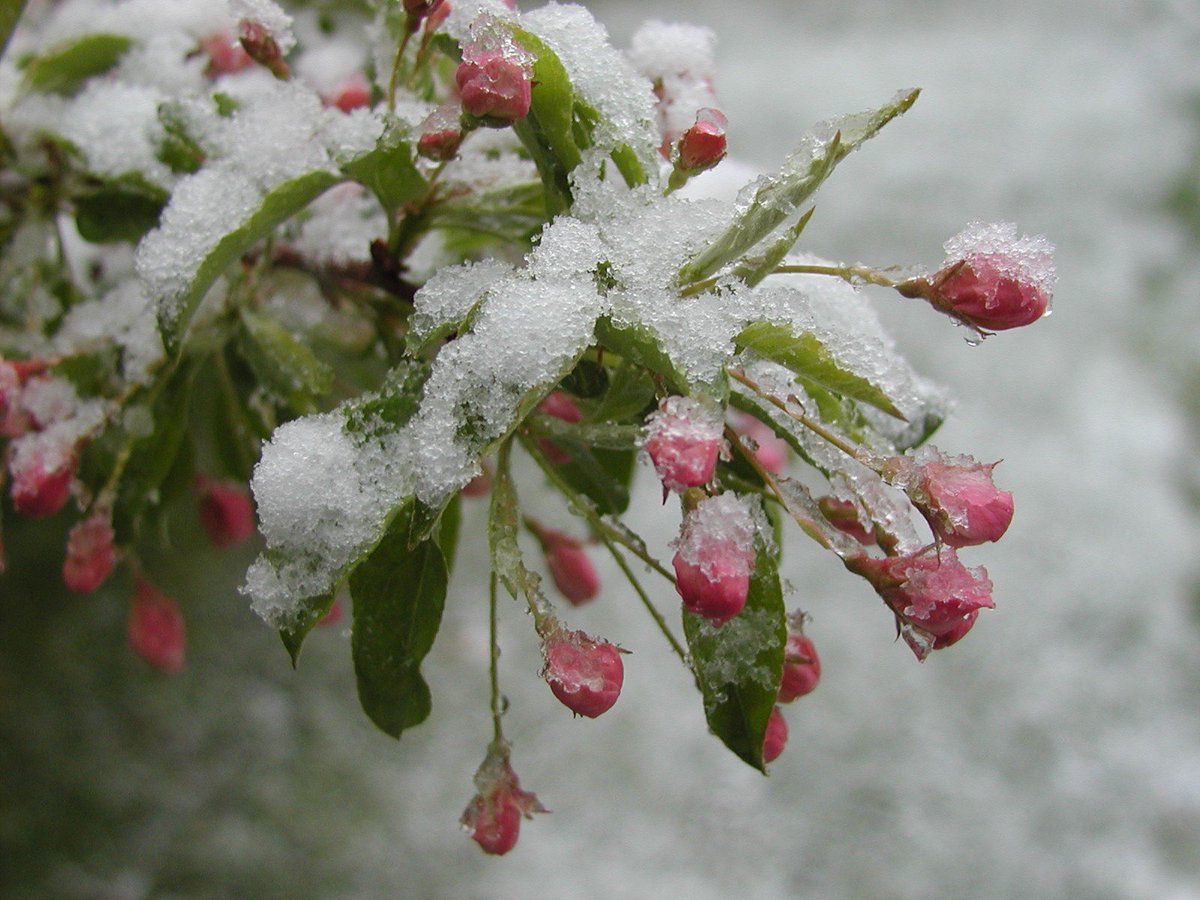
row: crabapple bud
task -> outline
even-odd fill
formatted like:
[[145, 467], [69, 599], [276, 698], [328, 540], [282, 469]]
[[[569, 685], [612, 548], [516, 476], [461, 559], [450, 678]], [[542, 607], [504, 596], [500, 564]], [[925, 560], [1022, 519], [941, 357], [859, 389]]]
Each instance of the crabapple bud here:
[[575, 714], [595, 718], [608, 710], [616, 703], [622, 687], [624, 672], [619, 650], [612, 644], [591, 639], [581, 631], [568, 632], [561, 629], [548, 637], [544, 645], [545, 665], [542, 674], [556, 697]]
[[138, 577], [128, 623], [128, 641], [133, 650], [153, 667], [166, 672], [178, 672], [184, 667], [186, 641], [183, 617], [176, 602], [142, 578]]
[[818, 685], [821, 673], [820, 659], [813, 643], [805, 634], [791, 633], [786, 640], [784, 664], [777, 699], [781, 703], [789, 703], [812, 692]]
[[343, 112], [348, 113], [356, 109], [370, 107], [371, 93], [370, 86], [365, 77], [360, 73], [356, 72], [347, 78], [329, 95], [324, 98], [325, 105], [335, 107]]
[[20, 444], [9, 460], [9, 470], [12, 477], [11, 494], [13, 505], [17, 512], [34, 517], [47, 517], [61, 510], [67, 503], [77, 463], [73, 450], [51, 445], [41, 440], [30, 444]]
[[206, 69], [206, 76], [213, 80], [223, 75], [237, 73], [254, 65], [254, 61], [245, 50], [231, 30], [223, 30], [202, 39], [199, 44], [199, 51], [210, 59]]
[[709, 619], [716, 626], [721, 626], [742, 611], [747, 600], [755, 558], [755, 526], [742, 500], [728, 493], [702, 500], [685, 518], [672, 563], [676, 574], [676, 588], [688, 611]]
[[531, 67], [523, 54], [506, 52], [502, 49], [486, 49], [474, 48], [474, 52], [464, 52], [463, 60], [457, 69], [455, 78], [464, 111], [490, 126], [503, 127], [523, 118], [529, 113], [532, 97]]
[[290, 77], [290, 69], [283, 57], [283, 52], [276, 38], [263, 23], [249, 19], [243, 19], [239, 24], [239, 39], [242, 47], [250, 58], [267, 69], [278, 79], [285, 80]]
[[717, 460], [722, 449], [723, 422], [694, 398], [679, 396], [671, 396], [663, 400], [659, 409], [647, 417], [642, 444], [662, 482], [665, 489], [681, 493], [689, 488], [705, 485], [712, 480]]
[[737, 433], [751, 439], [753, 448], [753, 454], [758, 463], [767, 471], [776, 474], [782, 472], [788, 461], [788, 444], [774, 432], [771, 427], [752, 415], [739, 413], [732, 417], [731, 424]]
[[600, 584], [599, 577], [594, 566], [580, 542], [563, 535], [564, 540], [546, 541], [546, 562], [556, 586], [565, 598], [574, 606], [579, 606], [595, 598], [599, 590]]
[[979, 464], [970, 456], [947, 457], [928, 446], [913, 454], [886, 460], [881, 471], [886, 480], [906, 491], [940, 541], [955, 548], [999, 540], [1010, 525], [1014, 510], [1012, 493], [997, 489], [991, 474], [996, 464]]
[[212, 544], [220, 550], [245, 542], [255, 533], [255, 522], [253, 504], [247, 487], [239, 483], [214, 480], [199, 476], [196, 485], [199, 501], [199, 514], [204, 528]]
[[707, 107], [699, 110], [695, 123], [683, 133], [677, 144], [678, 150], [677, 168], [686, 174], [695, 174], [715, 166], [725, 157], [727, 146], [726, 134], [727, 118], [717, 109]]
[[[581, 422], [583, 414], [576, 402], [569, 395], [562, 391], [554, 391], [543, 399], [538, 406], [538, 410], [550, 416], [572, 424]], [[571, 462], [571, 456], [557, 444], [548, 438], [540, 438], [537, 442], [551, 463], [561, 466]]]
[[868, 545], [875, 543], [875, 536], [872, 530], [863, 525], [857, 505], [853, 501], [848, 499], [844, 500], [830, 496], [825, 496], [818, 499], [818, 508], [826, 520], [837, 529], [853, 538], [861, 544]]
[[417, 151], [422, 157], [437, 161], [445, 161], [453, 158], [457, 153], [463, 139], [463, 134], [457, 107], [451, 106], [441, 106], [426, 118], [420, 127], [420, 135], [417, 141]]
[[74, 525], [68, 535], [66, 558], [63, 567], [63, 582], [69, 590], [80, 593], [90, 593], [100, 587], [108, 577], [115, 566], [116, 554], [114, 545], [115, 537], [108, 512], [98, 512]]
[[487, 854], [502, 855], [510, 851], [517, 843], [522, 818], [532, 818], [533, 812], [546, 812], [545, 808], [533, 793], [521, 789], [518, 778], [511, 767], [507, 742], [498, 741], [490, 747], [487, 756], [474, 776], [477, 792], [461, 816], [460, 824]]
[[769, 717], [764, 736], [762, 755], [764, 763], [771, 763], [781, 755], [786, 745], [788, 737], [788, 727], [779, 706], [775, 706]]

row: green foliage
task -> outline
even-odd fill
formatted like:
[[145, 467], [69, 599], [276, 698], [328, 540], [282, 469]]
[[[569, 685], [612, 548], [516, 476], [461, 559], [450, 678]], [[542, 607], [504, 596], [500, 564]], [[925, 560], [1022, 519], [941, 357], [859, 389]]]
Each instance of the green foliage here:
[[169, 197], [165, 191], [146, 182], [138, 175], [129, 175], [118, 179], [100, 182], [87, 188], [73, 198], [76, 216], [76, 225], [81, 237], [90, 242], [99, 244], [124, 242], [135, 243], [147, 232], [157, 226], [162, 209]]
[[132, 38], [122, 35], [96, 33], [83, 36], [52, 48], [42, 55], [21, 61], [28, 86], [35, 91], [68, 95], [76, 93], [89, 78], [106, 73], [114, 67], [133, 44]]

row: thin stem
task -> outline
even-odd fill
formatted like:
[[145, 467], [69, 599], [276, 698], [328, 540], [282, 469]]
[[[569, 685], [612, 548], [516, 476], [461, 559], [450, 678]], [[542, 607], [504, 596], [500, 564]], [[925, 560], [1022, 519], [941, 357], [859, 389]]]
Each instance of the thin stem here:
[[601, 534], [600, 538], [641, 600], [644, 606], [674, 651], [685, 665], [690, 668], [685, 650], [671, 631], [663, 616], [654, 605], [625, 561], [611, 541], [606, 535]]
[[851, 457], [874, 471], [879, 472], [879, 463], [868, 453], [802, 412], [795, 411], [784, 401], [765, 390], [742, 371], [730, 367], [725, 370], [733, 378], [749, 388], [760, 397], [780, 409], [790, 417]]
[[399, 81], [399, 74], [405, 52], [412, 32], [406, 29], [405, 33], [400, 42], [389, 80], [386, 99], [388, 112], [393, 113], [395, 109], [396, 94]]
[[497, 628], [497, 577], [494, 571], [490, 575], [489, 594], [490, 674], [491, 708], [494, 730], [494, 741], [499, 743], [504, 741], [501, 722], [502, 713], [498, 677], [498, 666], [499, 650]]
[[882, 271], [867, 266], [833, 266], [797, 264], [778, 265], [771, 274], [820, 274], [838, 277], [852, 284], [860, 283], [868, 283], [891, 288], [895, 288], [899, 283], [885, 275]]

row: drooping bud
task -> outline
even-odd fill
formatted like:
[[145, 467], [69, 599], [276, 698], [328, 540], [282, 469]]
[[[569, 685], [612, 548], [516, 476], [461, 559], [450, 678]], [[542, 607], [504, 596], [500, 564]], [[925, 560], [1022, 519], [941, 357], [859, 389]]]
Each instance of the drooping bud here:
[[581, 542], [566, 533], [544, 527], [531, 519], [526, 519], [527, 524], [538, 538], [544, 552], [548, 568], [557, 588], [572, 605], [579, 606], [595, 598], [600, 588], [599, 577]]
[[658, 411], [651, 414], [646, 421], [642, 446], [656, 469], [665, 489], [681, 493], [689, 488], [705, 485], [712, 480], [717, 460], [723, 447], [723, 423], [719, 415], [691, 397], [671, 396], [663, 400]]
[[843, 562], [849, 570], [866, 578], [897, 617], [901, 625], [911, 630], [902, 632], [917, 658], [923, 659], [930, 651], [956, 642], [970, 629], [980, 609], [995, 607], [991, 597], [991, 583], [984, 568], [967, 569], [958, 559], [952, 546], [939, 549], [926, 548], [915, 553], [883, 558], [872, 558], [864, 554], [847, 557]]
[[186, 643], [184, 620], [176, 602], [139, 576], [136, 585], [136, 591], [131, 604], [128, 626], [128, 640], [133, 650], [153, 667], [165, 672], [178, 672], [184, 668]]
[[677, 145], [678, 155], [676, 167], [684, 173], [692, 175], [713, 167], [719, 163], [726, 155], [727, 143], [725, 130], [728, 122], [724, 114], [714, 108], [703, 108], [698, 110], [695, 123], [683, 133]]
[[821, 674], [821, 667], [819, 657], [812, 640], [802, 633], [792, 632], [788, 636], [785, 648], [785, 658], [777, 700], [781, 703], [789, 703], [812, 692], [818, 685]]
[[253, 505], [248, 488], [240, 483], [214, 480], [198, 475], [196, 484], [201, 522], [212, 544], [220, 550], [242, 543], [250, 538], [256, 531]]
[[971, 546], [998, 540], [1010, 525], [1014, 510], [1012, 493], [997, 489], [991, 473], [997, 463], [981, 464], [969, 456], [948, 457], [927, 446], [913, 454], [886, 460], [882, 473], [888, 482], [905, 490], [941, 542], [953, 547]]
[[76, 524], [68, 533], [67, 550], [63, 568], [63, 582], [69, 590], [80, 593], [90, 593], [100, 587], [112, 572], [116, 562], [115, 537], [108, 511], [96, 513]]
[[490, 127], [504, 127], [527, 116], [531, 105], [532, 85], [531, 77], [533, 57], [513, 40], [511, 33], [496, 23], [486, 23], [474, 30], [472, 39], [463, 49], [463, 57], [455, 76], [463, 111]]
[[545, 664], [542, 674], [556, 697], [575, 714], [595, 718], [610, 709], [617, 702], [623, 682], [623, 665], [618, 648], [610, 643], [594, 640], [582, 632], [559, 629], [546, 638], [543, 648]]
[[771, 763], [780, 756], [785, 748], [788, 737], [788, 727], [779, 706], [775, 706], [769, 718], [764, 736], [762, 752], [764, 763]]
[[510, 764], [510, 750], [507, 743], [498, 740], [489, 749], [488, 754], [474, 776], [477, 793], [460, 817], [460, 824], [487, 854], [502, 855], [510, 851], [517, 842], [522, 818], [532, 818], [533, 813], [547, 811], [532, 792], [522, 790], [517, 777]]
[[898, 289], [904, 296], [925, 298], [935, 307], [982, 332], [998, 331], [1032, 324], [1047, 313], [1055, 279], [1052, 244], [1042, 235], [1017, 237], [1017, 225], [1010, 223], [991, 224], [975, 222], [945, 244], [947, 262], [932, 278], [914, 278], [899, 285]]
[[716, 626], [724, 625], [745, 607], [755, 562], [755, 526], [745, 502], [730, 492], [702, 500], [685, 518], [673, 560], [676, 577], [676, 588], [688, 610], [709, 619]]
[[829, 496], [818, 498], [818, 507], [824, 518], [837, 529], [853, 538], [861, 544], [868, 545], [875, 543], [874, 531], [863, 525], [857, 505], [851, 500]]
[[250, 58], [270, 71], [277, 79], [284, 80], [290, 79], [290, 69], [283, 57], [285, 52], [274, 33], [262, 22], [244, 18], [239, 24], [239, 39], [242, 47]]
[[444, 161], [454, 158], [463, 140], [463, 136], [458, 107], [446, 105], [438, 108], [423, 121], [420, 127], [420, 135], [417, 141], [417, 151], [422, 157], [436, 161]]

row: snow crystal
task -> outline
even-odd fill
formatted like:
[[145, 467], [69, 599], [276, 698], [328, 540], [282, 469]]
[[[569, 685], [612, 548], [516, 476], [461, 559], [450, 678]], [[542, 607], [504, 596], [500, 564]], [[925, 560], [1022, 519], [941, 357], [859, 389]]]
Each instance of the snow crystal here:
[[489, 18], [500, 21], [520, 21], [520, 14], [507, 6], [503, 0], [460, 0], [450, 3], [450, 13], [442, 27], [445, 32], [461, 44], [470, 37], [473, 24], [482, 17]]
[[975, 221], [968, 224], [963, 231], [946, 241], [943, 246], [947, 256], [946, 265], [962, 260], [970, 260], [983, 257], [992, 261], [1001, 274], [1011, 277], [1023, 283], [1031, 283], [1047, 295], [1052, 293], [1056, 278], [1053, 259], [1054, 245], [1043, 235], [1018, 235], [1017, 225], [1013, 223], [986, 223]]
[[68, 355], [82, 351], [90, 344], [107, 340], [115, 342], [123, 351], [122, 362], [123, 377], [127, 382], [142, 383], [148, 381], [152, 370], [162, 358], [163, 350], [156, 324], [153, 305], [136, 280], [131, 279], [110, 290], [100, 299], [79, 303], [69, 310], [53, 339], [56, 353]]
[[488, 260], [443, 268], [433, 275], [418, 291], [414, 299], [414, 312], [410, 319], [410, 333], [415, 340], [423, 341], [443, 326], [456, 326], [464, 320], [486, 291], [512, 274], [512, 267], [497, 260]]
[[387, 219], [376, 197], [357, 183], [349, 182], [334, 187], [310, 204], [307, 217], [298, 225], [298, 232], [290, 245], [308, 259], [319, 264], [343, 265], [354, 262], [370, 261], [370, 243], [387, 234]]
[[716, 553], [717, 548], [733, 548], [739, 555], [748, 570], [752, 567], [755, 554], [755, 536], [759, 529], [748, 498], [731, 492], [705, 498], [686, 515], [679, 537], [672, 545], [684, 561], [691, 565], [699, 567], [706, 577], [713, 578], [712, 563], [717, 560], [729, 561], [730, 553]]

